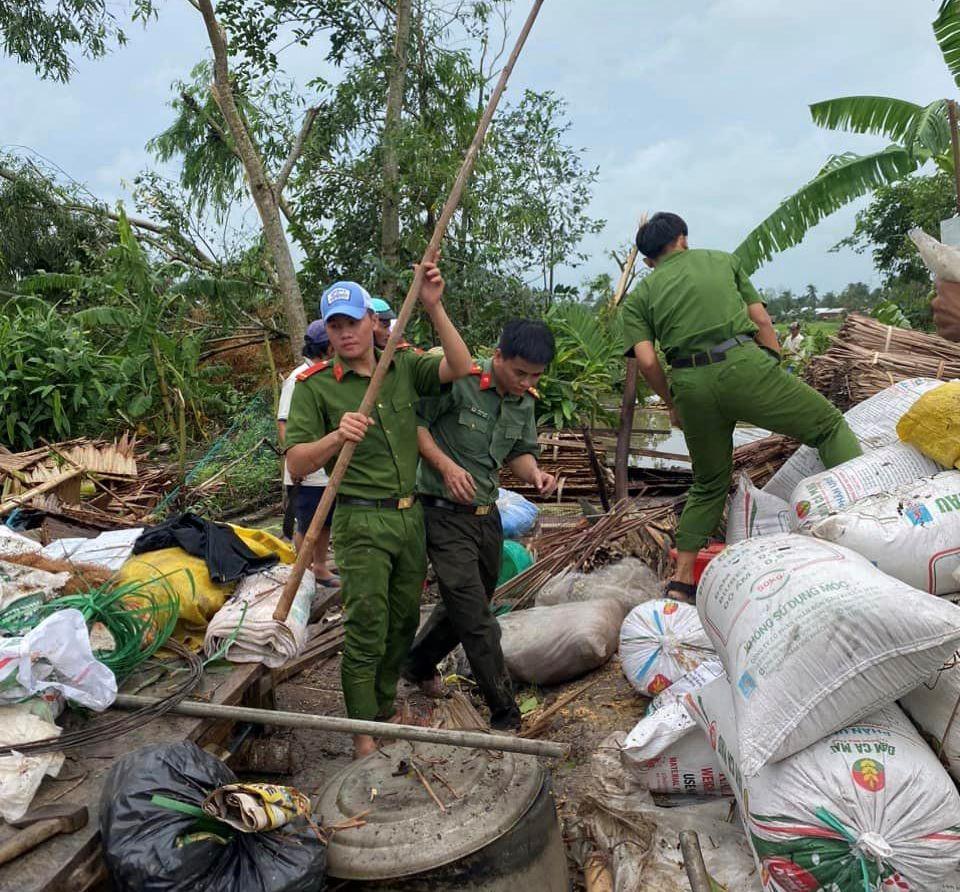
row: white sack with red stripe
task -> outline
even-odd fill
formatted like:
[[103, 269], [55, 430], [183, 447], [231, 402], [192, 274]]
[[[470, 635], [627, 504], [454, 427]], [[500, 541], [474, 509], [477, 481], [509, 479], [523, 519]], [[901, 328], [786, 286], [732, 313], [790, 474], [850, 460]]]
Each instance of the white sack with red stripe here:
[[733, 712], [733, 693], [727, 679], [720, 678], [687, 697], [687, 706], [714, 748], [719, 765], [733, 786], [766, 892], [898, 890], [902, 892], [941, 892], [955, 875], [960, 857], [960, 795], [935, 756], [896, 704], [885, 706], [852, 725], [835, 732], [792, 757], [766, 767], [751, 779], [742, 772]]

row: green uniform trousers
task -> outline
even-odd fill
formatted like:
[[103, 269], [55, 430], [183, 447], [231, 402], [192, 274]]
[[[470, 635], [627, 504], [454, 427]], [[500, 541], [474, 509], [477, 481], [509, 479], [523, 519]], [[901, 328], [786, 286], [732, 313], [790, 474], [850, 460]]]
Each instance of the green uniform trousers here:
[[682, 424], [693, 467], [693, 481], [679, 524], [676, 540], [677, 550], [694, 551], [703, 547], [720, 524], [732, 476], [733, 431], [738, 422], [746, 422], [788, 436], [817, 449], [825, 467], [829, 468], [862, 454], [860, 446], [839, 410], [820, 394], [782, 368], [773, 356], [752, 343], [735, 347], [727, 352], [725, 361], [704, 366], [672, 370], [671, 390]]
[[416, 682], [435, 676], [438, 663], [461, 642], [477, 683], [491, 711], [491, 721], [494, 726], [517, 725], [520, 719], [511, 682], [504, 663], [500, 627], [489, 606], [498, 578], [502, 556], [503, 531], [499, 513], [496, 509], [483, 517], [430, 506], [425, 506], [425, 514], [428, 555], [437, 577], [442, 603], [434, 609], [418, 635], [411, 651], [405, 675]]
[[392, 715], [400, 670], [415, 636], [419, 621], [419, 605], [426, 572], [425, 538], [422, 505], [403, 510], [381, 509], [339, 504], [334, 515], [333, 532], [337, 564], [341, 574], [345, 635], [341, 671], [341, 681], [348, 717], [365, 720], [386, 719]]

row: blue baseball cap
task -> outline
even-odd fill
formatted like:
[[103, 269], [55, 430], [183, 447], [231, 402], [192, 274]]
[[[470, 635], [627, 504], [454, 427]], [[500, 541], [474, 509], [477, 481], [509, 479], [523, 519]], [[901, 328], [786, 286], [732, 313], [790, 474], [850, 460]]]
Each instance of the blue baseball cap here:
[[344, 315], [357, 320], [362, 319], [368, 312], [372, 311], [372, 302], [369, 293], [360, 285], [351, 281], [340, 281], [332, 285], [324, 291], [320, 303], [320, 314], [323, 322], [327, 323], [333, 316]]

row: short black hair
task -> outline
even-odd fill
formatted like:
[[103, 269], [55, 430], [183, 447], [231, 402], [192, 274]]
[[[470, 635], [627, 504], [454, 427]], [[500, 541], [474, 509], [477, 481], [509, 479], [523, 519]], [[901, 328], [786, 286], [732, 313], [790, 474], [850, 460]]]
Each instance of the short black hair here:
[[513, 319], [504, 326], [498, 346], [504, 358], [508, 359], [519, 357], [537, 365], [548, 365], [553, 359], [555, 352], [555, 342], [553, 333], [545, 323], [528, 319]]
[[652, 259], [657, 259], [669, 245], [682, 235], [688, 236], [688, 227], [684, 220], [676, 214], [668, 212], [658, 212], [639, 228], [636, 238], [636, 244], [638, 249], [643, 256]]

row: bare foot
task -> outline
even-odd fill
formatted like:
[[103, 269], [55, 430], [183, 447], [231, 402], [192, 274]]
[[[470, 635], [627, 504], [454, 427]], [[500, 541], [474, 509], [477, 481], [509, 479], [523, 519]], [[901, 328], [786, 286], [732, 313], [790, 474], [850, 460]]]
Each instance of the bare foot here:
[[368, 735], [359, 734], [353, 736], [354, 751], [353, 758], [356, 760], [364, 758], [377, 750], [377, 746], [373, 737]]

